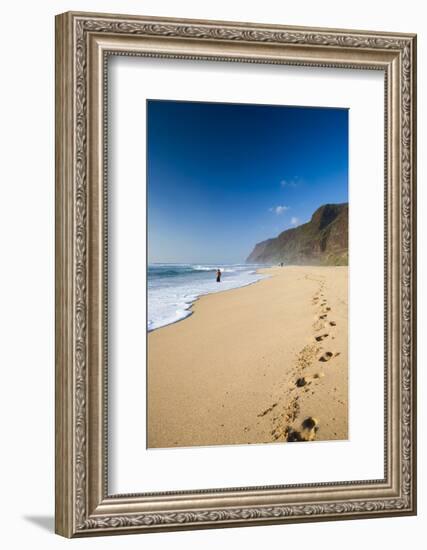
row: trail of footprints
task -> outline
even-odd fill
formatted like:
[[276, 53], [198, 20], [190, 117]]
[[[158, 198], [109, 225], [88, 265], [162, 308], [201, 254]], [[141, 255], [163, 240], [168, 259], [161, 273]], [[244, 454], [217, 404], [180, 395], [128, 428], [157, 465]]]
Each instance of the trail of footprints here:
[[[331, 351], [330, 343], [335, 337], [333, 333], [336, 322], [330, 319], [331, 309], [325, 297], [325, 282], [318, 279], [319, 287], [312, 299], [312, 304], [316, 309], [316, 315], [313, 325], [313, 333], [312, 343], [308, 344], [298, 353], [292, 373], [292, 377], [282, 397], [266, 409], [259, 413], [257, 417], [264, 417], [281, 408], [282, 412], [272, 417], [272, 426], [271, 435], [275, 441], [310, 441], [315, 439], [317, 433], [321, 428], [318, 419], [311, 417], [299, 419], [300, 407], [299, 403], [301, 395], [308, 392], [315, 393], [315, 388], [310, 386], [320, 383], [325, 374], [322, 369], [333, 364], [333, 360], [340, 354]], [[304, 371], [316, 364], [320, 367], [318, 372], [308, 375]], [[284, 407], [278, 407], [279, 403]]]

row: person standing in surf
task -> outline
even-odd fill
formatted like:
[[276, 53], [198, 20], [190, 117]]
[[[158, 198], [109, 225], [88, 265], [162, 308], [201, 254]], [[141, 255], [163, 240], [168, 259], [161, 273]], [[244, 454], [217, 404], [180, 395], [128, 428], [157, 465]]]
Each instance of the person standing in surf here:
[[221, 282], [221, 272], [219, 268], [218, 267], [216, 274], [216, 281], [217, 283]]

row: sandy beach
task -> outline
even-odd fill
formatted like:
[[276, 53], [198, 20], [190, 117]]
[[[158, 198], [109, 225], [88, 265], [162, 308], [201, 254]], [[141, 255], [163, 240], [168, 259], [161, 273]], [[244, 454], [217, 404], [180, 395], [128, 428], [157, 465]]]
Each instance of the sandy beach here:
[[348, 437], [348, 267], [289, 267], [263, 269], [270, 277], [248, 286], [201, 297], [193, 306], [193, 314], [186, 319], [151, 332], [148, 336], [148, 448], [322, 440], [342, 440]]

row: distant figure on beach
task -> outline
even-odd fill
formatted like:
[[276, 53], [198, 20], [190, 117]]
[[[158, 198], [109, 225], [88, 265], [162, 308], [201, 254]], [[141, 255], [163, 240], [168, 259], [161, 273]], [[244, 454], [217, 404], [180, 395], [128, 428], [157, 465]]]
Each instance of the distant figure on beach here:
[[282, 268], [284, 264], [282, 261], [280, 265]]
[[216, 274], [216, 281], [217, 283], [221, 282], [221, 272], [219, 268], [218, 267]]

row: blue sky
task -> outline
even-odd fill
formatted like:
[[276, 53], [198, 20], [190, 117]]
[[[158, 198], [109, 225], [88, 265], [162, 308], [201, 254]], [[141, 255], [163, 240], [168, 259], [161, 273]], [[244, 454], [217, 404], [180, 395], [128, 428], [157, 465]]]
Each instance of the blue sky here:
[[148, 100], [147, 105], [147, 144], [148, 250], [149, 262], [206, 263], [242, 263], [258, 241], [277, 236], [281, 231], [308, 221], [315, 210], [324, 203], [348, 202], [348, 111], [344, 109]]

